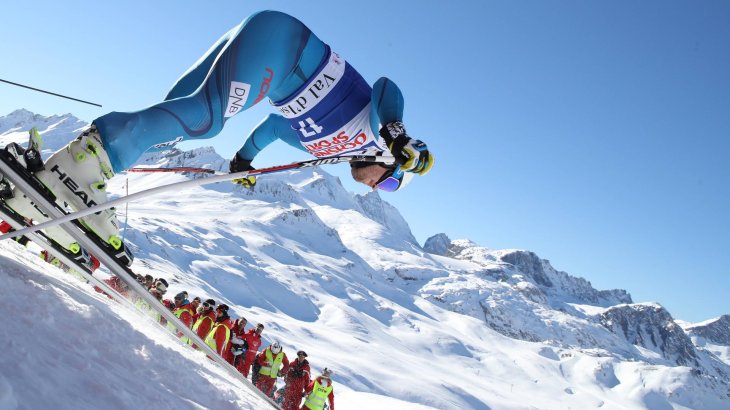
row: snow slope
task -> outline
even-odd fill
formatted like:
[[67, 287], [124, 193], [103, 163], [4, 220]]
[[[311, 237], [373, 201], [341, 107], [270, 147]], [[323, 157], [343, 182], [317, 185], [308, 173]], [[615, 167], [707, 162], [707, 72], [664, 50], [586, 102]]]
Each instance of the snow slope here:
[[[443, 409], [684, 408], [713, 409], [730, 408], [730, 365], [710, 349], [699, 348], [660, 305], [634, 304], [626, 291], [597, 291], [586, 281], [558, 271], [529, 251], [493, 250], [439, 235], [421, 248], [400, 213], [375, 193], [361, 196], [348, 193], [336, 179], [320, 168], [261, 177], [254, 191], [226, 184], [195, 188], [177, 195], [152, 198], [118, 211], [127, 225], [125, 236], [136, 256], [135, 272], [168, 278], [171, 294], [187, 289], [191, 296], [211, 297], [232, 307], [232, 316], [245, 316], [250, 324], [264, 322], [266, 343], [279, 339], [290, 356], [299, 348], [307, 351], [314, 370], [333, 368], [337, 409], [384, 408]], [[264, 408], [241, 386], [226, 380], [221, 370], [142, 318], [88, 291], [88, 286], [40, 262], [13, 243], [0, 240], [0, 287], [3, 293], [1, 327], [12, 330], [0, 336], [0, 408], [37, 408], [53, 402], [64, 408], [128, 408], [134, 406], [169, 408]], [[226, 167], [227, 162], [209, 148], [146, 156], [143, 165]], [[191, 177], [176, 174], [130, 174], [117, 176], [109, 186], [115, 196]], [[7, 120], [0, 116], [0, 142], [19, 137], [22, 126], [7, 128]], [[48, 145], [59, 145], [76, 135], [43, 133]], [[32, 388], [39, 381], [51, 386], [47, 396]], [[30, 124], [38, 120], [23, 121], [15, 111], [13, 124]]]

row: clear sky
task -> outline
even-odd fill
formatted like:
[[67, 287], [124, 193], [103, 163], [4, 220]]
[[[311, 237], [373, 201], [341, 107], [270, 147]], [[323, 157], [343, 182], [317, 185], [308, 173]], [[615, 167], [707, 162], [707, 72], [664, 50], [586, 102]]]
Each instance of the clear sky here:
[[[490, 248], [524, 248], [535, 252], [558, 269], [588, 279], [599, 289], [626, 288], [636, 301], [657, 301], [679, 319], [697, 322], [730, 312], [730, 251], [730, 25], [730, 1], [382, 1], [184, 1], [64, 2], [44, 1], [5, 3], [0, 28], [0, 77], [103, 104], [101, 109], [0, 84], [0, 116], [22, 107], [44, 115], [70, 113], [89, 121], [110, 111], [134, 111], [158, 102], [177, 78], [225, 32], [253, 12], [268, 8], [285, 11], [299, 18], [359, 70], [370, 83], [385, 75], [401, 86], [406, 102], [404, 122], [410, 134], [426, 141], [438, 160], [428, 177], [417, 179], [403, 192], [382, 195], [402, 211], [419, 241], [442, 231], [454, 239], [467, 238]], [[252, 127], [272, 109], [263, 104], [230, 120], [220, 136], [191, 146], [214, 145], [222, 156], [231, 157]], [[270, 147], [253, 164], [261, 166], [304, 159], [301, 152], [281, 144]], [[347, 180], [347, 166], [329, 167], [351, 190], [366, 191]]]

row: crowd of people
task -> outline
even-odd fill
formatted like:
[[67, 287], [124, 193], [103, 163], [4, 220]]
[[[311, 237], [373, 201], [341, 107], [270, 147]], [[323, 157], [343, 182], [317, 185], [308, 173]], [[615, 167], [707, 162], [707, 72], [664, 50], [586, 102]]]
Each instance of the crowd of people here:
[[[312, 378], [307, 353], [302, 350], [296, 351], [296, 358], [290, 361], [279, 341], [274, 341], [262, 350], [262, 335], [265, 326], [260, 322], [246, 330], [249, 321], [244, 317], [232, 318], [229, 313], [230, 307], [224, 303], [217, 304], [215, 300], [195, 297], [190, 302], [188, 293], [184, 291], [177, 293], [172, 300], [164, 297], [168, 290], [168, 282], [163, 278], [156, 279], [150, 275], [137, 275], [137, 281], [142, 285], [183, 323], [195, 332], [205, 343], [239, 371], [245, 378], [249, 378], [256, 387], [279, 404], [283, 410], [320, 410], [326, 408], [334, 410], [334, 396], [331, 370], [325, 367], [320, 375]], [[177, 334], [180, 339], [194, 348], [199, 347], [140, 298], [136, 298], [135, 305]], [[126, 298], [130, 297], [129, 287], [115, 275], [103, 281]], [[277, 380], [283, 378], [284, 386], [277, 389]]]

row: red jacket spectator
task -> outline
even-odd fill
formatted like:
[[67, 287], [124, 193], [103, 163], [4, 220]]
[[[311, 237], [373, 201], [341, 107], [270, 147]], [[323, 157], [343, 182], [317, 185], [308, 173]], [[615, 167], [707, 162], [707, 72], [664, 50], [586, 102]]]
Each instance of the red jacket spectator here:
[[231, 330], [232, 334], [231, 334], [229, 362], [236, 367], [242, 366], [245, 360], [244, 349], [246, 344], [245, 339], [245, 327], [247, 323], [246, 319], [242, 317], [235, 320]]
[[214, 350], [220, 355], [224, 352], [228, 351], [227, 347], [230, 339], [230, 329], [232, 328], [233, 324], [228, 314], [228, 306], [224, 304], [220, 304], [216, 310], [218, 316], [215, 324], [204, 340], [206, 344]]
[[283, 364], [283, 369], [289, 368], [289, 362], [287, 357], [278, 341], [275, 341], [258, 356], [258, 363], [260, 366], [259, 375], [256, 383], [256, 387], [268, 396], [272, 397], [275, 385]]
[[[215, 301], [209, 298], [202, 306], [202, 310], [196, 321], [194, 323], [192, 328], [201, 339], [204, 340], [216, 322]], [[193, 348], [199, 348], [193, 344]]]
[[[129, 289], [127, 285], [120, 279], [116, 276], [111, 276], [110, 278], [102, 280], [107, 284], [114, 290], [120, 293], [124, 298], [129, 298]], [[110, 295], [105, 292], [100, 288], [98, 286], [94, 286], [94, 288], [97, 292], [102, 293], [106, 295], [111, 299], [113, 299], [112, 295]]]
[[282, 410], [299, 410], [303, 394], [310, 382], [310, 367], [306, 358], [307, 354], [301, 350], [297, 352], [297, 359], [293, 361], [285, 372], [285, 383], [286, 383]]
[[[181, 320], [186, 327], [191, 328], [193, 323], [193, 313], [191, 305], [184, 295], [186, 292], [182, 292], [177, 294], [174, 299], [176, 308], [173, 310], [173, 314]], [[178, 329], [178, 337], [184, 338], [184, 342], [189, 342], [188, 338]], [[172, 327], [172, 324], [168, 324], [169, 327]]]
[[200, 307], [201, 305], [201, 301], [200, 297], [195, 297], [191, 302], [191, 306], [193, 314], [193, 323], [195, 323], [199, 317], [201, 313]]
[[111, 288], [118, 292], [127, 299], [129, 296], [129, 289], [127, 285], [118, 277], [113, 275], [109, 278], [103, 281], [108, 284]]
[[329, 401], [329, 410], [335, 410], [334, 403], [334, 392], [331, 379], [331, 372], [326, 368], [325, 368], [322, 375], [311, 381], [306, 390], [307, 397], [300, 410], [321, 410], [324, 408], [325, 398]]
[[264, 328], [263, 324], [259, 323], [256, 328], [249, 330], [245, 335], [244, 339], [248, 347], [245, 354], [245, 359], [243, 364], [237, 368], [247, 378], [252, 365], [256, 357], [256, 354], [261, 345], [261, 334]]

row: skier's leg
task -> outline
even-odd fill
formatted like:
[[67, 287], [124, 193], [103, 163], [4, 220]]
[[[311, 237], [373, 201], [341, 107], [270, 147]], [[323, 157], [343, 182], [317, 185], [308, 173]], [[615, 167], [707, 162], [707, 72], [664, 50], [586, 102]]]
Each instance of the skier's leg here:
[[[138, 112], [128, 113], [112, 112], [94, 121], [100, 133], [114, 170], [120, 171], [130, 166], [149, 146], [169, 141], [181, 136], [185, 139], [209, 138], [218, 134], [227, 120], [234, 115], [252, 106], [267, 95], [274, 99], [286, 97], [305, 81], [314, 71], [325, 55], [326, 47], [307, 27], [296, 19], [281, 12], [266, 11], [255, 14], [225, 36], [196, 67], [183, 76], [170, 93], [173, 98]], [[193, 90], [198, 79], [212, 62], [201, 84]]]
[[241, 28], [237, 26], [232, 29], [221, 37], [207, 52], [176, 81], [164, 99], [166, 101], [187, 96], [192, 94], [202, 85], [210, 70], [222, 51], [238, 31]]
[[[68, 204], [74, 211], [106, 201], [105, 180], [134, 163], [149, 146], [178, 138], [209, 138], [220, 132], [226, 120], [235, 114], [250, 107], [266, 96], [276, 99], [287, 96], [299, 87], [315, 70], [326, 54], [326, 47], [309, 29], [296, 19], [283, 13], [267, 11], [255, 14], [224, 36], [195, 67], [188, 71], [170, 91], [168, 100], [144, 110], [132, 113], [110, 113], [95, 120], [91, 128], [47, 160], [45, 170], [36, 172], [36, 176], [56, 197], [60, 205]], [[113, 208], [82, 218], [82, 222], [99, 237], [117, 249], [123, 245], [118, 235], [119, 227]], [[42, 222], [48, 218], [35, 211], [34, 204], [15, 188], [12, 207], [20, 214]], [[62, 232], [47, 233], [72, 252], [76, 244]]]

